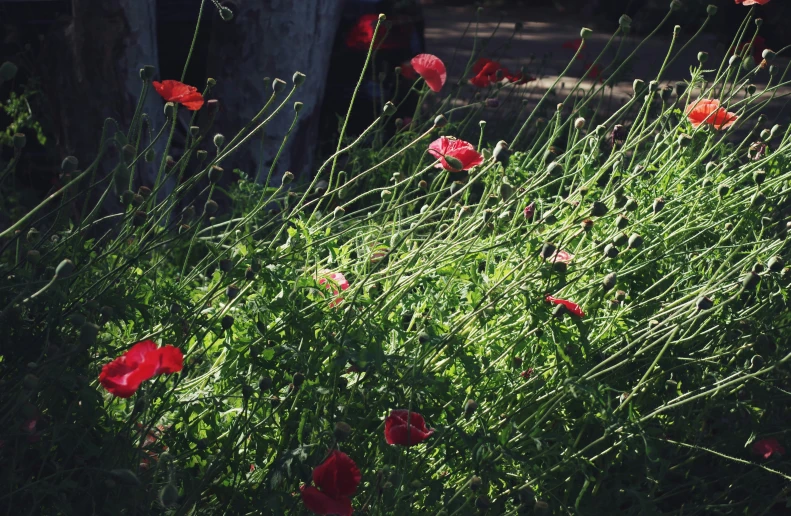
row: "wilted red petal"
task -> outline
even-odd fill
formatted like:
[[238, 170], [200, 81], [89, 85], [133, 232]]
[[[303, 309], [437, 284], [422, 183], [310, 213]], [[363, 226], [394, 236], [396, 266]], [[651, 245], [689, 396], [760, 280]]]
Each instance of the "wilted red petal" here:
[[414, 446], [424, 441], [434, 433], [433, 429], [427, 428], [423, 417], [418, 413], [405, 410], [393, 410], [385, 421], [385, 437], [387, 443], [393, 445]]
[[321, 489], [322, 493], [334, 498], [341, 496], [352, 496], [355, 492], [361, 480], [361, 473], [352, 459], [342, 452], [337, 450], [333, 450], [329, 457], [320, 465], [315, 468], [312, 474], [313, 482]]
[[584, 317], [585, 315], [580, 306], [570, 301], [562, 299], [547, 295], [545, 300], [556, 305], [561, 305], [565, 306], [568, 311], [573, 315], [580, 317]]
[[316, 514], [323, 515], [333, 515], [350, 516], [353, 514], [353, 510], [350, 499], [346, 497], [331, 497], [312, 486], [303, 485], [300, 489], [303, 502], [307, 508], [309, 510]]
[[438, 92], [442, 89], [447, 77], [446, 69], [444, 63], [436, 56], [429, 54], [419, 54], [412, 58], [411, 63], [415, 71], [421, 76], [432, 91]]

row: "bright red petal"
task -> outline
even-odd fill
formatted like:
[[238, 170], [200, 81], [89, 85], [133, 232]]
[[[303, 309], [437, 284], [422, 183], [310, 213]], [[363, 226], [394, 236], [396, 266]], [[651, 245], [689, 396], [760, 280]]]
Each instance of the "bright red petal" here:
[[472, 85], [479, 88], [485, 88], [491, 85], [491, 81], [490, 81], [488, 76], [480, 73], [473, 77], [469, 80]]
[[170, 374], [180, 372], [183, 368], [183, 352], [178, 348], [171, 345], [166, 345], [158, 350], [160, 355], [159, 366], [155, 374]]
[[444, 155], [453, 157], [459, 160], [463, 165], [462, 170], [467, 170], [484, 162], [483, 156], [477, 152], [471, 143], [460, 140], [451, 140], [448, 145], [448, 149]]
[[438, 57], [430, 54], [419, 54], [410, 60], [412, 65], [417, 73], [421, 75], [431, 90], [438, 93], [442, 88], [446, 80], [447, 76], [445, 65]]
[[312, 486], [303, 485], [300, 489], [303, 502], [308, 510], [320, 515], [331, 515], [350, 516], [353, 514], [353, 510], [350, 499], [346, 497], [330, 497]]
[[314, 483], [325, 493], [331, 497], [346, 496], [350, 496], [354, 494], [361, 480], [361, 473], [352, 459], [345, 454], [337, 450], [333, 450], [329, 457], [320, 465], [314, 468], [312, 475]]
[[570, 301], [558, 298], [551, 296], [546, 296], [547, 301], [556, 305], [561, 305], [565, 306], [568, 311], [573, 315], [580, 317], [584, 317], [584, 313], [580, 306]]

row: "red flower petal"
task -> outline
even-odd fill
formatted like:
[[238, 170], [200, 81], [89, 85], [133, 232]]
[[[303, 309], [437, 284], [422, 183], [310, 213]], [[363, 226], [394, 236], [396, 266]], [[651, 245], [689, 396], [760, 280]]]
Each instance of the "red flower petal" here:
[[774, 454], [782, 455], [785, 454], [785, 450], [776, 438], [766, 438], [754, 442], [752, 448], [754, 454], [761, 456], [765, 459], [769, 458]]
[[[474, 146], [470, 143], [462, 140], [452, 139], [442, 136], [429, 145], [428, 152], [441, 161], [434, 167], [443, 169], [453, 172], [459, 172], [463, 170], [468, 170], [473, 167], [483, 163], [483, 156], [476, 151]], [[452, 167], [445, 159], [446, 155], [454, 158], [460, 162], [462, 166], [460, 169]]]
[[729, 112], [725, 109], [721, 107], [719, 101], [714, 99], [700, 99], [687, 107], [686, 112], [688, 118], [692, 126], [696, 128], [705, 123], [712, 126], [718, 130], [726, 129], [732, 125], [738, 120], [738, 116], [734, 113]]
[[103, 367], [99, 377], [100, 384], [113, 395], [124, 398], [131, 397], [143, 382], [158, 374], [168, 374], [182, 370], [183, 364], [183, 355], [179, 349], [172, 346], [160, 348], [152, 341], [148, 340], [136, 344], [128, 351]]
[[185, 106], [189, 110], [195, 111], [201, 108], [204, 102], [202, 94], [196, 88], [174, 80], [166, 80], [161, 82], [153, 81], [152, 84], [159, 95], [167, 102], [179, 103]]
[[385, 437], [387, 443], [393, 445], [414, 446], [424, 441], [434, 433], [433, 429], [427, 428], [423, 417], [418, 413], [405, 410], [393, 410], [385, 421]]
[[735, 4], [740, 4], [745, 6], [758, 5], [764, 5], [768, 4], [770, 0], [735, 0]]
[[333, 515], [350, 516], [353, 514], [353, 510], [350, 499], [346, 497], [331, 497], [312, 486], [303, 485], [300, 489], [303, 502], [309, 511], [321, 515]]
[[155, 373], [156, 374], [170, 374], [180, 372], [183, 368], [183, 352], [178, 348], [170, 344], [158, 349], [160, 356], [159, 365]]
[[352, 496], [355, 492], [361, 480], [361, 473], [352, 459], [345, 454], [337, 450], [333, 450], [329, 457], [320, 465], [315, 468], [312, 474], [313, 482], [321, 489], [322, 493], [334, 498]]
[[408, 80], [412, 80], [417, 79], [418, 75], [414, 68], [410, 62], [406, 62], [401, 64], [400, 69], [401, 67], [401, 75]]
[[545, 300], [556, 305], [562, 305], [566, 307], [569, 312], [573, 315], [580, 317], [584, 317], [585, 315], [580, 306], [570, 301], [562, 299], [547, 295]]
[[415, 71], [421, 76], [432, 91], [438, 92], [442, 89], [447, 77], [446, 69], [444, 63], [436, 56], [429, 54], [419, 54], [412, 58], [411, 63]]

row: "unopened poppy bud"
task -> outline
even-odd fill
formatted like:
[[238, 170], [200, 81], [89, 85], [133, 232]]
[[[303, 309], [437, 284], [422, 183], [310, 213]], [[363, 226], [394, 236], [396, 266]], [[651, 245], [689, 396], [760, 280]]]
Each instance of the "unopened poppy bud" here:
[[548, 164], [546, 171], [547, 175], [554, 178], [562, 176], [564, 174], [564, 170], [563, 166], [559, 163], [553, 161]]
[[742, 285], [745, 290], [752, 290], [758, 285], [760, 281], [760, 275], [753, 271], [749, 271], [746, 275], [743, 276], [741, 281]]
[[178, 490], [172, 483], [167, 483], [159, 492], [159, 501], [162, 507], [170, 507], [176, 505], [179, 495]]
[[15, 64], [9, 61], [4, 61], [0, 67], [0, 83], [11, 81], [16, 75], [18, 68]]
[[578, 130], [579, 130], [583, 129], [586, 123], [586, 122], [585, 118], [579, 117], [574, 121], [574, 127]]
[[534, 505], [533, 512], [534, 516], [545, 516], [549, 515], [549, 506], [547, 502], [543, 501], [536, 501]]
[[238, 295], [240, 291], [240, 290], [237, 285], [233, 284], [232, 284], [227, 287], [226, 288], [226, 296], [227, 296], [229, 300], [231, 300], [235, 299]]
[[208, 178], [211, 183], [218, 183], [222, 176], [224, 171], [221, 167], [214, 165], [209, 170], [208, 174]]
[[708, 16], [714, 16], [717, 14], [718, 8], [716, 5], [708, 4], [706, 10]]
[[133, 206], [138, 207], [142, 205], [145, 201], [145, 199], [141, 194], [137, 193], [133, 193], [132, 197], [132, 201], [131, 203]]
[[353, 430], [349, 424], [342, 421], [340, 421], [335, 423], [333, 434], [337, 441], [344, 441], [349, 438]]
[[175, 168], [176, 163], [175, 159], [171, 156], [170, 155], [166, 157], [166, 167], [170, 169], [172, 169], [174, 166]]
[[697, 57], [698, 61], [702, 64], [706, 62], [708, 60], [709, 56], [708, 52], [700, 51], [702, 52], [698, 52]]
[[285, 81], [282, 80], [278, 78], [275, 78], [272, 83], [272, 88], [275, 93], [279, 93], [283, 91], [286, 85]]
[[301, 102], [295, 102], [293, 106], [295, 112], [298, 113], [302, 110], [303, 106], [303, 103]]
[[435, 117], [434, 122], [434, 126], [438, 128], [444, 127], [447, 123], [447, 119], [444, 116], [440, 114]]
[[13, 142], [14, 148], [18, 151], [24, 148], [26, 144], [26, 138], [25, 134], [21, 133], [15, 133], [13, 136]]
[[26, 235], [26, 238], [27, 242], [33, 243], [37, 243], [40, 239], [40, 233], [36, 228], [32, 227], [31, 227]]
[[199, 136], [200, 132], [200, 128], [197, 126], [190, 126], [189, 129], [190, 136], [193, 138], [197, 138]]
[[760, 185], [761, 184], [765, 181], [766, 176], [766, 172], [763, 170], [757, 170], [753, 172], [753, 180], [756, 184]]
[[622, 290], [618, 290], [615, 294], [615, 300], [619, 302], [619, 303], [625, 301], [626, 297], [626, 292]]
[[147, 213], [141, 210], [137, 210], [133, 215], [132, 220], [133, 226], [138, 227], [144, 225], [147, 219]]
[[773, 51], [769, 49], [764, 49], [762, 53], [762, 56], [764, 60], [770, 63], [776, 58], [776, 53]]
[[134, 146], [130, 144], [127, 144], [122, 147], [122, 157], [125, 164], [130, 164], [134, 161], [136, 154], [136, 150]]
[[403, 123], [404, 123], [402, 118], [396, 118], [394, 122], [394, 124], [397, 130], [399, 130], [403, 127]]
[[771, 137], [771, 133], [769, 129], [763, 129], [760, 134], [760, 136], [761, 140], [766, 141], [770, 139]]
[[146, 186], [140, 186], [137, 193], [143, 197], [144, 199], [148, 199], [151, 196], [152, 192], [151, 188], [150, 188]]
[[592, 32], [592, 30], [588, 28], [583, 27], [580, 31], [580, 37], [584, 40], [591, 36]]
[[629, 31], [631, 27], [632, 21], [631, 17], [625, 14], [623, 14], [619, 19], [619, 25], [621, 29], [625, 32]]
[[601, 124], [596, 127], [594, 131], [597, 136], [601, 137], [605, 135], [607, 131], [607, 127]]
[[728, 64], [729, 62], [729, 66], [736, 66], [740, 61], [740, 56], [736, 55], [732, 55], [729, 59]]
[[291, 171], [286, 171], [283, 175], [281, 181], [281, 185], [285, 186], [291, 183], [294, 179], [294, 175]]
[[214, 135], [213, 140], [214, 145], [219, 149], [222, 148], [225, 142], [225, 138], [223, 134], [219, 133], [218, 133]]
[[608, 211], [606, 204], [600, 201], [594, 201], [591, 208], [591, 215], [596, 217], [600, 217], [606, 215]]
[[613, 245], [618, 246], [622, 246], [628, 242], [628, 237], [623, 233], [617, 233], [612, 239], [612, 241]]
[[233, 268], [233, 261], [230, 259], [224, 258], [219, 261], [219, 267], [222, 272], [226, 273], [230, 272]]
[[711, 309], [714, 305], [713, 301], [709, 298], [704, 296], [700, 296], [696, 301], [696, 308], [701, 311]]
[[758, 191], [752, 196], [751, 201], [751, 207], [758, 207], [762, 205], [766, 200], [766, 198], [764, 194], [760, 191]]
[[228, 22], [232, 20], [234, 16], [232, 10], [227, 7], [223, 6], [219, 6], [219, 14], [222, 20], [226, 22]]
[[447, 155], [443, 158], [453, 171], [459, 172], [463, 170], [464, 164], [457, 158], [452, 156]]
[[591, 219], [584, 219], [581, 223], [581, 227], [584, 231], [588, 232], [591, 231], [594, 226], [594, 221]]
[[782, 257], [778, 256], [774, 256], [767, 261], [767, 266], [770, 271], [776, 273], [781, 271], [784, 267], [784, 261]]
[[35, 249], [31, 249], [27, 251], [26, 255], [26, 259], [29, 263], [34, 264], [38, 264], [40, 261], [41, 256], [39, 251]]
[[644, 240], [642, 236], [634, 232], [629, 238], [628, 243], [628, 249], [635, 249], [640, 248], [643, 244]]
[[215, 200], [210, 199], [205, 203], [204, 208], [205, 213], [209, 214], [210, 215], [215, 214], [218, 209], [218, 205]]
[[175, 115], [175, 104], [172, 102], [166, 102], [163, 109], [164, 114], [167, 119], [172, 119]]
[[545, 259], [545, 260], [550, 258], [553, 256], [557, 249], [555, 245], [547, 242], [543, 244], [540, 254], [541, 258]]
[[262, 376], [259, 380], [258, 386], [261, 391], [265, 391], [270, 389], [273, 383], [272, 378], [268, 376]]
[[658, 91], [659, 89], [659, 83], [655, 80], [653, 80], [648, 82], [648, 90], [653, 93]]
[[297, 71], [293, 74], [292, 79], [292, 83], [297, 87], [301, 85], [305, 82], [306, 76], [304, 73]]
[[670, 6], [670, 10], [673, 11], [677, 11], [683, 7], [683, 5], [680, 0], [672, 0]]
[[607, 244], [604, 249], [603, 254], [605, 257], [610, 258], [616, 258], [619, 254], [619, 250], [612, 244]]
[[391, 198], [392, 196], [392, 192], [389, 190], [386, 189], [382, 191], [380, 195], [383, 200], [387, 200]]
[[234, 321], [234, 320], [233, 316], [227, 315], [221, 319], [221, 325], [222, 329], [227, 331], [228, 330], [232, 328]]
[[55, 276], [61, 279], [70, 276], [74, 269], [74, 264], [70, 259], [65, 259], [60, 262], [55, 271]]
[[653, 210], [654, 214], [658, 213], [659, 212], [664, 208], [665, 204], [664, 198], [660, 197], [654, 200], [653, 205]]
[[756, 27], [760, 28], [763, 24], [763, 19], [761, 18], [756, 18], [754, 21]]
[[753, 84], [748, 84], [746, 88], [746, 92], [748, 95], [752, 95], [755, 94], [756, 90], [756, 86]]
[[478, 407], [478, 403], [472, 399], [468, 399], [464, 406], [464, 415], [468, 418], [472, 416]]
[[384, 104], [383, 109], [383, 114], [386, 116], [392, 116], [396, 111], [396, 106], [391, 102], [389, 101]]
[[605, 292], [610, 290], [616, 286], [617, 280], [617, 273], [614, 272], [607, 274], [604, 278], [602, 282], [603, 287]]
[[78, 161], [76, 157], [72, 156], [68, 156], [61, 162], [61, 170], [64, 174], [68, 174], [73, 172], [77, 169]]

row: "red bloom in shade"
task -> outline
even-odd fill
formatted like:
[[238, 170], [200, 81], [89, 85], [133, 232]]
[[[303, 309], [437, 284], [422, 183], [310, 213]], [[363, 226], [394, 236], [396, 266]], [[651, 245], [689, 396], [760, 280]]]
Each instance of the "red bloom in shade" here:
[[747, 6], [756, 5], [764, 5], [768, 4], [770, 0], [735, 0], [735, 3]]
[[179, 103], [189, 110], [194, 111], [198, 110], [204, 105], [204, 99], [202, 94], [196, 88], [174, 80], [165, 80], [161, 82], [153, 81], [152, 84], [159, 95], [167, 102]]
[[724, 108], [720, 107], [719, 101], [710, 99], [700, 99], [687, 107], [686, 112], [688, 118], [693, 127], [697, 128], [704, 123], [710, 125], [719, 130], [726, 129], [735, 123], [738, 118], [736, 114], [729, 112]]
[[[510, 83], [517, 84], [523, 84], [535, 80], [533, 76], [526, 76], [520, 72], [518, 73], [511, 73], [508, 69], [497, 62], [489, 59], [481, 57], [473, 64], [472, 71], [474, 75], [469, 81], [473, 85], [480, 88], [485, 88], [497, 83], [503, 79], [507, 79]], [[500, 77], [497, 76], [500, 71]]]
[[533, 373], [534, 371], [534, 369], [533, 368], [529, 368], [526, 370], [521, 372], [520, 375], [521, 377], [525, 379], [529, 379]]
[[524, 217], [530, 221], [533, 217], [535, 213], [535, 204], [536, 203], [532, 202], [531, 203], [527, 205], [524, 209]]
[[434, 429], [427, 428], [424, 419], [420, 414], [401, 409], [392, 411], [385, 421], [385, 434], [386, 442], [391, 445], [414, 446], [424, 441], [434, 433]]
[[546, 301], [553, 304], [558, 305], [564, 305], [570, 314], [580, 317], [584, 317], [584, 313], [580, 306], [570, 301], [562, 299], [547, 295], [546, 297]]
[[774, 454], [782, 455], [785, 454], [785, 450], [776, 438], [766, 438], [754, 442], [752, 448], [754, 454], [761, 456], [765, 459], [769, 458]]
[[99, 382], [106, 390], [116, 396], [124, 398], [130, 397], [135, 393], [142, 383], [159, 374], [170, 374], [181, 371], [183, 367], [183, 352], [170, 344], [160, 348], [151, 339], [138, 343], [125, 353], [111, 362], [104, 365], [99, 376]]
[[757, 34], [751, 41], [746, 41], [739, 45], [736, 51], [732, 53], [741, 55], [745, 49], [751, 49], [752, 51], [753, 59], [757, 66], [759, 64], [763, 61], [763, 51], [768, 48], [765, 38]]
[[447, 77], [446, 69], [444, 63], [436, 56], [429, 54], [419, 54], [412, 58], [411, 63], [414, 70], [421, 76], [432, 91], [439, 92], [442, 88], [446, 81]]
[[603, 75], [602, 76], [603, 68], [598, 64], [593, 65], [589, 64], [585, 64], [584, 68], [586, 71], [586, 77], [595, 81], [598, 80], [601, 84], [604, 80]]
[[317, 487], [302, 485], [300, 489], [303, 501], [308, 509], [316, 514], [329, 515], [351, 516], [353, 512], [350, 498], [355, 492], [361, 480], [361, 473], [352, 459], [345, 454], [337, 450], [333, 450], [328, 458], [320, 465], [314, 469], [312, 474], [313, 482]]
[[401, 75], [408, 80], [412, 80], [417, 79], [418, 75], [414, 68], [410, 62], [403, 62], [400, 67], [401, 71]]
[[453, 138], [453, 139], [443, 136], [430, 144], [428, 151], [441, 162], [434, 166], [453, 172], [459, 172], [463, 170], [468, 170], [473, 167], [483, 163], [483, 156], [477, 152], [471, 143]]
[[[319, 278], [317, 282], [321, 285], [326, 285], [326, 288], [331, 289], [333, 293], [333, 295], [338, 296], [339, 291], [334, 288], [335, 284], [343, 291], [349, 289], [349, 283], [342, 273], [334, 272], [331, 273], [326, 270], [321, 270], [320, 274], [324, 276]], [[330, 303], [330, 307], [335, 307], [343, 301], [343, 297], [338, 297], [334, 300]]]

